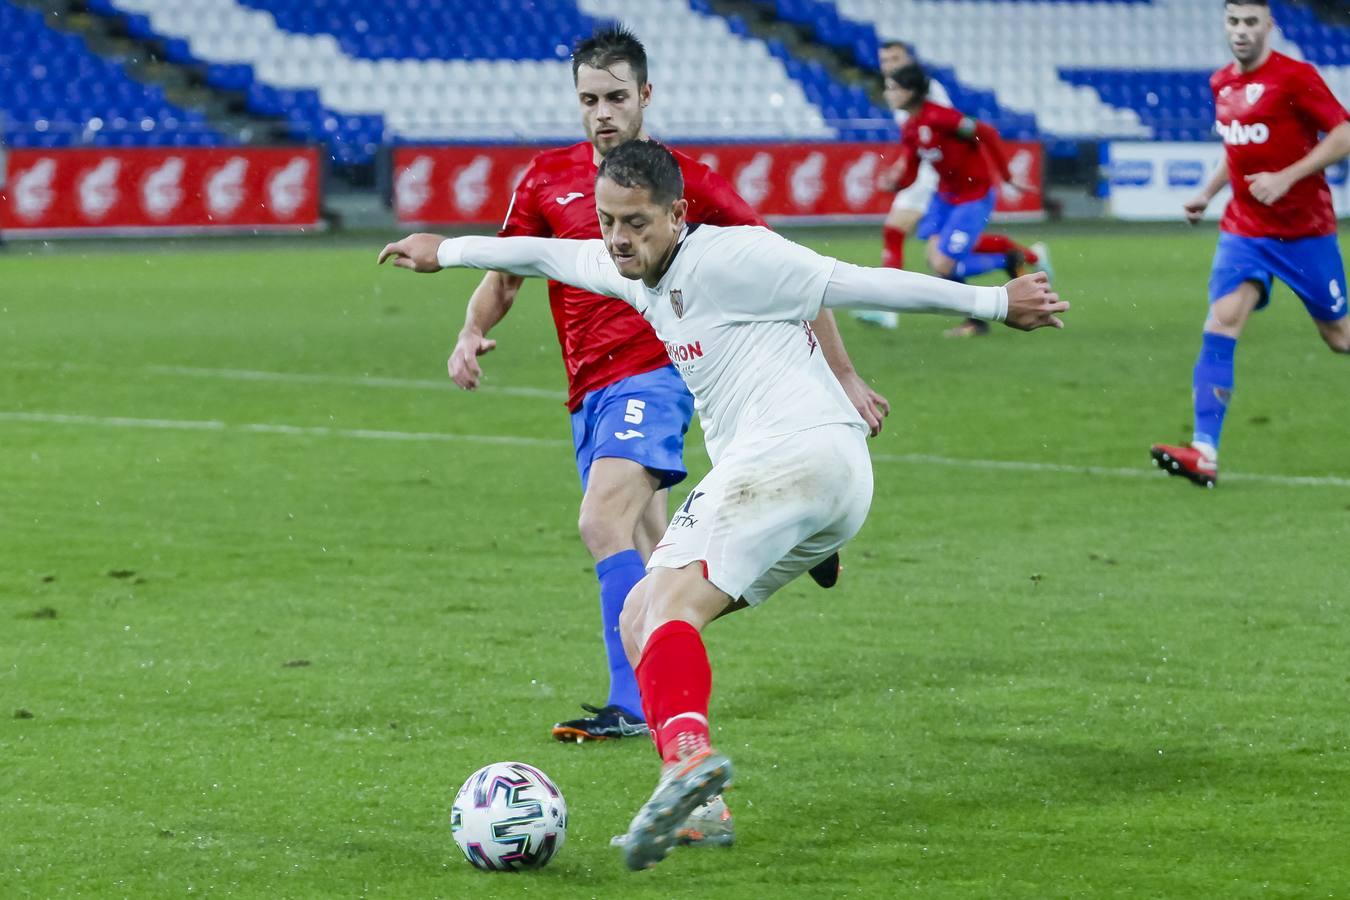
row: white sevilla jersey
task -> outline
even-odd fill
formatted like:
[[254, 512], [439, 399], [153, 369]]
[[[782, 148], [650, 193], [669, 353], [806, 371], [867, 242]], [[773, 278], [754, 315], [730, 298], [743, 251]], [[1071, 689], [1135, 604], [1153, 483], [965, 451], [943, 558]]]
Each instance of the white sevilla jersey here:
[[704, 224], [688, 228], [667, 271], [655, 288], [620, 276], [602, 240], [585, 241], [577, 263], [585, 277], [604, 285], [597, 290], [626, 300], [651, 324], [693, 395], [703, 426], [708, 451], [714, 465], [732, 440], [786, 434], [828, 424], [840, 423], [866, 427], [829, 367], [808, 322], [815, 320], [836, 262], [760, 226], [720, 227]]

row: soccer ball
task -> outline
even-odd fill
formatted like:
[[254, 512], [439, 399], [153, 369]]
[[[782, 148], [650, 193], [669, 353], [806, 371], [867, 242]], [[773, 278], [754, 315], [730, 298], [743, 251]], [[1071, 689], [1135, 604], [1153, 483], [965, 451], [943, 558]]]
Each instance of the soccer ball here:
[[481, 768], [468, 778], [455, 797], [451, 813], [451, 829], [455, 841], [470, 863], [478, 868], [491, 871], [509, 871], [540, 868], [549, 862], [565, 842], [567, 823], [566, 803], [558, 787], [538, 768], [519, 762], [499, 762]]

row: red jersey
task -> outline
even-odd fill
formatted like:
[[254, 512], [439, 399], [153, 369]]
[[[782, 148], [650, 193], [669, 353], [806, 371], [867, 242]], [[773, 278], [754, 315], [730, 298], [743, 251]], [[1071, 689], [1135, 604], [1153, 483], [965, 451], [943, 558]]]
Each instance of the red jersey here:
[[938, 193], [946, 202], [957, 204], [982, 199], [993, 187], [991, 163], [1005, 180], [1011, 180], [1004, 151], [996, 130], [985, 123], [968, 118], [956, 110], [927, 100], [904, 124], [901, 135], [901, 152], [907, 163], [904, 187], [917, 175], [919, 159], [930, 162], [939, 176]]
[[[665, 347], [642, 316], [624, 301], [592, 293], [549, 280], [549, 298], [569, 382], [568, 407], [574, 411], [580, 407], [586, 394], [622, 379], [670, 364]], [[589, 141], [537, 154], [517, 187], [499, 235], [597, 239], [601, 237], [593, 192], [597, 170]], [[689, 221], [724, 226], [765, 224], [762, 218], [739, 196], [725, 179], [689, 156], [673, 150], [683, 174]]]
[[1335, 234], [1336, 220], [1326, 176], [1319, 172], [1298, 182], [1276, 204], [1268, 206], [1252, 197], [1246, 176], [1265, 172], [1276, 173], [1307, 155], [1319, 141], [1319, 136], [1350, 118], [1313, 66], [1278, 53], [1272, 53], [1267, 61], [1250, 73], [1242, 73], [1235, 62], [1212, 74], [1210, 82], [1216, 105], [1216, 127], [1224, 142], [1233, 195], [1219, 227], [1226, 232], [1245, 237], [1294, 239]]

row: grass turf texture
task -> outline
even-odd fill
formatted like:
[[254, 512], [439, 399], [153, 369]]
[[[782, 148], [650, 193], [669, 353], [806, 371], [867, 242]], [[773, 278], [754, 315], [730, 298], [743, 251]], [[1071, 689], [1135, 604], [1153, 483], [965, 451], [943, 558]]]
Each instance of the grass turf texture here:
[[[1212, 233], [1162, 229], [1057, 235], [1059, 289], [1075, 303], [1066, 332], [947, 342], [941, 317], [909, 317], [891, 334], [842, 325], [856, 364], [896, 406], [874, 449], [878, 488], [869, 524], [848, 550], [843, 585], [827, 595], [805, 582], [710, 629], [716, 740], [738, 765], [736, 849], [678, 852], [654, 872], [630, 875], [608, 843], [650, 791], [657, 765], [644, 740], [577, 748], [550, 741], [547, 726], [604, 697], [594, 578], [574, 526], [578, 498], [556, 345], [540, 284], [527, 287], [485, 364], [491, 391], [462, 395], [443, 382], [443, 364], [476, 273], [421, 277], [372, 266], [380, 242], [181, 243], [170, 252], [69, 247], [52, 256], [13, 246], [0, 260], [0, 414], [0, 448], [0, 797], [0, 892], [7, 896], [512, 896], [739, 897], [770, 886], [828, 896], [1333, 896], [1348, 886], [1345, 548], [1350, 488], [1235, 480], [1207, 493], [1173, 478], [993, 469], [904, 460], [909, 454], [1144, 469], [1150, 441], [1184, 439]], [[1228, 472], [1347, 477], [1346, 361], [1326, 352], [1296, 301], [1283, 289], [1242, 341], [1223, 463]], [[486, 876], [463, 863], [449, 837], [448, 805], [460, 781], [481, 764], [512, 758], [537, 764], [563, 787], [572, 814], [567, 846], [546, 871], [522, 876]], [[877, 258], [872, 234], [811, 233], [817, 247], [860, 262]], [[239, 370], [322, 377], [305, 381], [239, 375]], [[696, 476], [708, 465], [699, 445], [689, 455]]]

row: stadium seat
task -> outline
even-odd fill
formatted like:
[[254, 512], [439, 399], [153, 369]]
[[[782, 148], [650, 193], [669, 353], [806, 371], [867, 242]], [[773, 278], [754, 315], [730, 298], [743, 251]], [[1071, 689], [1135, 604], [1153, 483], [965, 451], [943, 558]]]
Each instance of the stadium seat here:
[[51, 148], [84, 144], [115, 146], [178, 145], [187, 140], [220, 144], [226, 139], [208, 129], [203, 117], [166, 101], [162, 88], [133, 80], [119, 63], [94, 54], [79, 37], [49, 27], [40, 13], [0, 1], [0, 70], [6, 74], [0, 80], [0, 142], [19, 147]]

